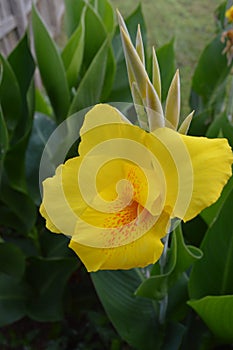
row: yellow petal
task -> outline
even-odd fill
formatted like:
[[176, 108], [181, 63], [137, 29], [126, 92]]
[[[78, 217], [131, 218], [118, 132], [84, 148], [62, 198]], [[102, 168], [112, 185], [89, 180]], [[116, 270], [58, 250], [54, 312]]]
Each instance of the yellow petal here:
[[[66, 162], [62, 169], [62, 183], [67, 205], [71, 208], [76, 217], [76, 225], [72, 234], [73, 240], [79, 243], [94, 247], [118, 246], [132, 242], [146, 233], [154, 224], [158, 219], [163, 207], [163, 203], [160, 197], [160, 184], [157, 179], [156, 173], [151, 170], [144, 169], [125, 161], [120, 157], [115, 160], [106, 163], [102, 162], [103, 165], [97, 173], [95, 168], [101, 164], [101, 156], [99, 159], [98, 154], [94, 157], [86, 157], [86, 161], [73, 158]], [[140, 203], [142, 208], [149, 208], [150, 212], [144, 209], [139, 213], [131, 211], [131, 204], [132, 200]], [[132, 192], [126, 193], [128, 182], [132, 187]], [[133, 154], [136, 163], [140, 150], [140, 146], [139, 151]], [[145, 150], [141, 155], [141, 161], [145, 158]], [[55, 207], [60, 204], [54, 203]], [[80, 168], [84, 165], [83, 170]], [[126, 147], [124, 154], [128, 148]], [[118, 221], [118, 225], [114, 224]]]
[[62, 176], [61, 178], [63, 164], [57, 168], [56, 173], [52, 178], [47, 178], [43, 183], [43, 201], [40, 210], [41, 215], [46, 218], [46, 227], [53, 232], [57, 233], [61, 232], [69, 236], [73, 234], [75, 228], [76, 222], [76, 216], [73, 211], [73, 209], [67, 201], [62, 187]]
[[191, 158], [193, 170], [193, 191], [191, 201], [183, 220], [186, 221], [191, 219], [201, 212], [205, 208], [214, 203], [220, 196], [223, 188], [232, 174], [231, 166], [233, 162], [233, 158], [231, 149], [226, 139], [210, 139], [203, 137], [195, 137], [182, 135], [182, 139], [188, 150]]
[[197, 215], [205, 208], [214, 203], [219, 197], [224, 186], [231, 175], [231, 165], [233, 161], [232, 152], [226, 139], [210, 139], [203, 137], [195, 137], [183, 135], [168, 128], [156, 129], [153, 134], [163, 145], [156, 144], [153, 139], [149, 140], [148, 145], [153, 153], [157, 152], [158, 161], [164, 172], [167, 192], [165, 205], [167, 211], [170, 208], [171, 217], [177, 217], [186, 221], [191, 219]]
[[107, 125], [117, 123], [127, 123], [131, 124], [127, 118], [117, 109], [107, 104], [96, 104], [90, 111], [89, 110], [85, 116], [83, 124], [80, 131], [80, 136], [89, 131], [89, 130], [102, 125]]
[[163, 245], [160, 239], [166, 235], [169, 219], [167, 214], [163, 213], [152, 229], [142, 237], [130, 244], [115, 248], [107, 248], [103, 249], [87, 247], [72, 240], [71, 239], [69, 247], [73, 249], [83, 262], [89, 272], [94, 271], [112, 269], [110, 270], [127, 269], [138, 267], [144, 267], [157, 261], [161, 256], [163, 249]]
[[156, 161], [154, 164], [155, 169], [160, 168], [163, 175], [163, 181], [160, 182], [165, 184], [165, 185], [161, 192], [164, 193], [166, 210], [170, 213], [171, 217], [177, 217], [182, 218], [185, 214], [188, 205], [189, 205], [192, 192], [193, 180], [192, 176], [193, 172], [190, 156], [184, 143], [179, 133], [176, 132], [169, 128], [161, 128], [154, 131], [154, 132], [148, 135], [146, 141], [148, 147], [156, 157]]

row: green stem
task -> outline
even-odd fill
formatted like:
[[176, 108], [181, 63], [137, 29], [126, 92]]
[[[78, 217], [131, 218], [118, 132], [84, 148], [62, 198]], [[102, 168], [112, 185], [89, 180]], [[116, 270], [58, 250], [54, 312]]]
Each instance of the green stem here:
[[233, 110], [233, 77], [232, 75], [231, 84], [229, 91], [228, 101], [226, 109], [228, 119], [229, 117], [231, 118], [231, 122], [232, 122]]
[[[159, 261], [160, 265], [160, 271], [162, 275], [164, 272], [167, 261], [168, 244], [169, 238], [169, 232], [164, 239], [164, 249]], [[166, 315], [168, 303], [168, 295], [167, 293], [161, 301], [160, 300], [159, 316], [159, 320], [160, 324], [164, 324], [166, 319]]]

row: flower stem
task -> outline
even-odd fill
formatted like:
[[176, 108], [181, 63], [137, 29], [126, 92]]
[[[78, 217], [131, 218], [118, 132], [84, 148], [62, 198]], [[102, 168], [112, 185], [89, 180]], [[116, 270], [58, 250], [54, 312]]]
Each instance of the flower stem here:
[[[160, 266], [160, 270], [161, 274], [163, 274], [165, 269], [165, 266], [167, 262], [168, 243], [169, 239], [169, 232], [164, 238], [163, 243], [164, 241], [164, 249], [159, 261]], [[166, 314], [168, 303], [168, 295], [167, 293], [161, 301], [160, 300], [159, 317], [159, 322], [160, 324], [164, 324], [166, 319]]]

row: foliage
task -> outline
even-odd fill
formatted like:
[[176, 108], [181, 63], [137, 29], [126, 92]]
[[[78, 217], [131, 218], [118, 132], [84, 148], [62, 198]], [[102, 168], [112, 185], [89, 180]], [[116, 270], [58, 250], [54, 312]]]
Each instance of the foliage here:
[[[72, 114], [98, 102], [131, 100], [123, 52], [112, 4], [107, 0], [97, 1], [65, 0], [67, 39], [62, 48], [57, 48], [35, 6], [32, 11], [32, 23], [35, 53], [33, 58], [27, 32], [7, 59], [1, 56], [0, 111], [0, 321], [0, 327], [30, 319], [34, 322], [53, 322], [55, 329], [59, 323], [69, 325], [69, 317], [77, 320], [66, 335], [62, 348], [60, 344], [62, 331], [54, 331], [56, 335], [47, 349], [127, 349], [126, 341], [133, 349], [147, 350], [154, 349], [171, 350], [190, 348], [190, 339], [195, 338], [192, 343], [192, 349], [212, 349], [220, 344], [232, 344], [233, 290], [232, 284], [233, 248], [232, 216], [233, 182], [231, 178], [217, 203], [203, 211], [198, 218], [187, 224], [183, 224], [176, 228], [170, 237], [168, 258], [163, 270], [158, 263], [143, 270], [117, 271], [101, 271], [90, 276], [108, 317], [123, 340], [119, 339], [109, 324], [96, 296], [87, 274], [77, 259], [67, 247], [67, 240], [64, 236], [55, 237], [44, 228], [44, 223], [38, 212], [40, 202], [39, 179], [39, 164], [44, 147], [49, 137], [58, 124]], [[231, 71], [232, 67], [222, 53], [224, 46], [220, 39], [222, 33], [229, 28], [224, 18], [226, 7], [226, 1], [218, 9], [218, 27], [216, 36], [204, 49], [193, 75], [189, 108], [197, 110], [190, 129], [191, 134], [212, 137], [226, 137], [233, 147], [232, 102], [233, 93]], [[157, 50], [163, 83], [161, 96], [165, 97], [175, 69], [174, 40]], [[146, 32], [140, 5], [125, 22], [133, 39], [136, 33], [137, 23], [141, 24], [142, 34]], [[0, 339], [0, 344], [16, 348], [25, 344], [17, 344], [8, 337]], [[38, 68], [43, 88], [35, 87], [35, 68]], [[84, 320], [88, 324], [87, 329], [78, 329]], [[79, 345], [71, 340], [79, 336]], [[96, 338], [100, 345], [92, 346]], [[143, 43], [146, 47], [146, 35]], [[167, 309], [162, 308], [167, 302]]]

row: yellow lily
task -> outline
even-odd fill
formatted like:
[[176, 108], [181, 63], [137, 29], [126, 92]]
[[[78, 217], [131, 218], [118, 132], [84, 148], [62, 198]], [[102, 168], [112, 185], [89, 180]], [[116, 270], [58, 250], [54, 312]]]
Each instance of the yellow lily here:
[[[185, 136], [193, 115], [189, 115], [179, 128], [180, 99], [179, 86], [179, 72], [175, 74], [169, 90], [164, 114], [161, 102], [161, 91], [160, 74], [155, 51], [153, 51], [153, 78], [151, 82], [145, 69], [143, 46], [139, 28], [135, 49], [132, 43], [122, 17], [119, 15], [121, 29], [131, 89], [136, 106], [140, 127], [131, 124], [121, 112], [107, 104], [97, 104], [86, 115], [80, 132], [81, 140], [78, 150], [79, 156], [70, 159], [58, 167], [54, 176], [43, 181], [43, 199], [40, 209], [41, 214], [46, 220], [47, 229], [57, 233], [63, 233], [71, 237], [70, 246], [84, 263], [88, 271], [96, 271], [102, 269], [129, 269], [135, 267], [143, 267], [156, 262], [163, 252], [162, 238], [168, 233], [172, 218], [178, 218], [186, 221], [191, 219], [218, 199], [224, 186], [231, 175], [231, 166], [233, 162], [232, 152], [226, 139], [208, 139], [204, 137]], [[138, 106], [143, 104], [143, 109]]]

